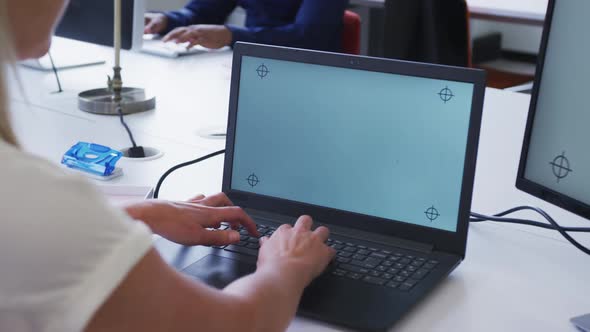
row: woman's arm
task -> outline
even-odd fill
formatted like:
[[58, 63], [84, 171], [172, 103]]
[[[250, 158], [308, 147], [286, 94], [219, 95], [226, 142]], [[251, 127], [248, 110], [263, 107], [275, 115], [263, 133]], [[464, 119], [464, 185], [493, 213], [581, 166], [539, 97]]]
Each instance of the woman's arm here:
[[277, 230], [271, 239], [263, 239], [256, 272], [233, 283], [221, 291], [214, 289], [185, 277], [168, 266], [155, 250], [151, 250], [134, 268], [116, 290], [94, 316], [86, 329], [87, 332], [107, 331], [111, 332], [124, 331], [281, 331], [285, 329], [294, 315], [303, 290], [313, 279], [323, 271], [333, 256], [335, 251], [324, 244], [329, 232], [326, 228], [321, 227], [312, 232], [311, 228], [312, 220], [308, 217], [302, 217], [294, 227], [284, 225]]

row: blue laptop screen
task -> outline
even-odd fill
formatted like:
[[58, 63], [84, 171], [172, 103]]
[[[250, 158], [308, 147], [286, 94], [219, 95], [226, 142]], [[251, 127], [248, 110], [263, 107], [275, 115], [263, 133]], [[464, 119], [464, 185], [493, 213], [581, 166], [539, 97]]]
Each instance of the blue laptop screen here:
[[231, 189], [346, 211], [454, 232], [457, 226], [474, 85], [467, 83], [251, 57], [242, 57], [232, 172]]

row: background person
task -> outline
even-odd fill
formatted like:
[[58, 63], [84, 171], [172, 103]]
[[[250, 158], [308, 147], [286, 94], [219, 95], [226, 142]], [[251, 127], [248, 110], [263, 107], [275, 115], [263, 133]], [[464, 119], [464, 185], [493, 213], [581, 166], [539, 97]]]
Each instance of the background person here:
[[[198, 45], [214, 49], [232, 45], [238, 41], [340, 52], [342, 47], [342, 31], [344, 12], [349, 0], [192, 0], [181, 10], [164, 13], [152, 13], [146, 14], [146, 22], [145, 33], [152, 34], [166, 34], [163, 41], [174, 41], [180, 43], [188, 42], [191, 46]], [[246, 18], [245, 27], [224, 24], [228, 17], [238, 5], [246, 10]]]

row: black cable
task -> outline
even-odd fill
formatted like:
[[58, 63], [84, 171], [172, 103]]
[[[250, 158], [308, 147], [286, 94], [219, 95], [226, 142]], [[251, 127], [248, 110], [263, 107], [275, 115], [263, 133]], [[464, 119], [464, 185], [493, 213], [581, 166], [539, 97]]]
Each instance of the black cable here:
[[[472, 212], [471, 215], [470, 222], [477, 222], [490, 221], [504, 223], [512, 223], [533, 226], [557, 231], [569, 242], [577, 248], [588, 255], [590, 255], [590, 249], [584, 246], [570, 236], [567, 232], [581, 232], [586, 233], [590, 232], [590, 228], [574, 227], [563, 227], [556, 222], [550, 215], [543, 210], [539, 208], [527, 206], [519, 206], [497, 214], [490, 216], [485, 215]], [[506, 215], [525, 210], [535, 211], [550, 223], [548, 224], [524, 219], [504, 218]]]
[[138, 147], [137, 146], [136, 142], [132, 133], [129, 127], [125, 121], [124, 119], [124, 115], [122, 111], [122, 108], [119, 104], [117, 107], [117, 111], [119, 115], [121, 124], [123, 125], [127, 132], [131, 141], [133, 149], [134, 148]]
[[153, 198], [155, 199], [159, 198], [160, 189], [165, 179], [171, 174], [177, 170], [191, 165], [196, 164], [214, 157], [225, 153], [225, 150], [222, 150], [215, 152], [202, 157], [197, 158], [197, 159], [179, 164], [171, 168], [162, 175], [158, 181], [154, 191]]
[[58, 91], [54, 92], [55, 93], [61, 93], [63, 92], [59, 76], [58, 71], [56, 67], [52, 56], [50, 51], [49, 50], [48, 54], [51, 64], [53, 72], [57, 82], [58, 87]]

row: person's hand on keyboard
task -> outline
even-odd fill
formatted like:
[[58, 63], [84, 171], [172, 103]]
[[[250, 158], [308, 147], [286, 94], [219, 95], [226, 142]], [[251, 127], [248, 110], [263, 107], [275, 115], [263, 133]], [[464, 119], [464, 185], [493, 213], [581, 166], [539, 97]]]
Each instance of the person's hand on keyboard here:
[[187, 49], [199, 45], [209, 49], [218, 49], [230, 45], [233, 39], [232, 33], [228, 28], [223, 25], [192, 25], [190, 26], [177, 28], [168, 33], [163, 39], [164, 42], [174, 42], [180, 44], [188, 43]]
[[[242, 225], [252, 236], [259, 236], [255, 222], [240, 208], [235, 206], [224, 193], [207, 197], [200, 195], [186, 202], [175, 202], [159, 200], [147, 200], [126, 207], [126, 211], [132, 218], [142, 221], [148, 225], [154, 233], [174, 242], [185, 245], [224, 245], [239, 242], [241, 236], [237, 230]], [[219, 230], [222, 222], [230, 224], [232, 229]]]
[[275, 270], [290, 276], [295, 276], [301, 282], [303, 287], [307, 285], [324, 271], [334, 256], [336, 252], [333, 248], [329, 247], [325, 244], [329, 236], [329, 230], [325, 227], [319, 227], [312, 232], [313, 220], [308, 216], [302, 216], [293, 227], [286, 224], [279, 227], [270, 238], [264, 237], [260, 239], [261, 246], [258, 261], [258, 268], [263, 269], [267, 268]]

